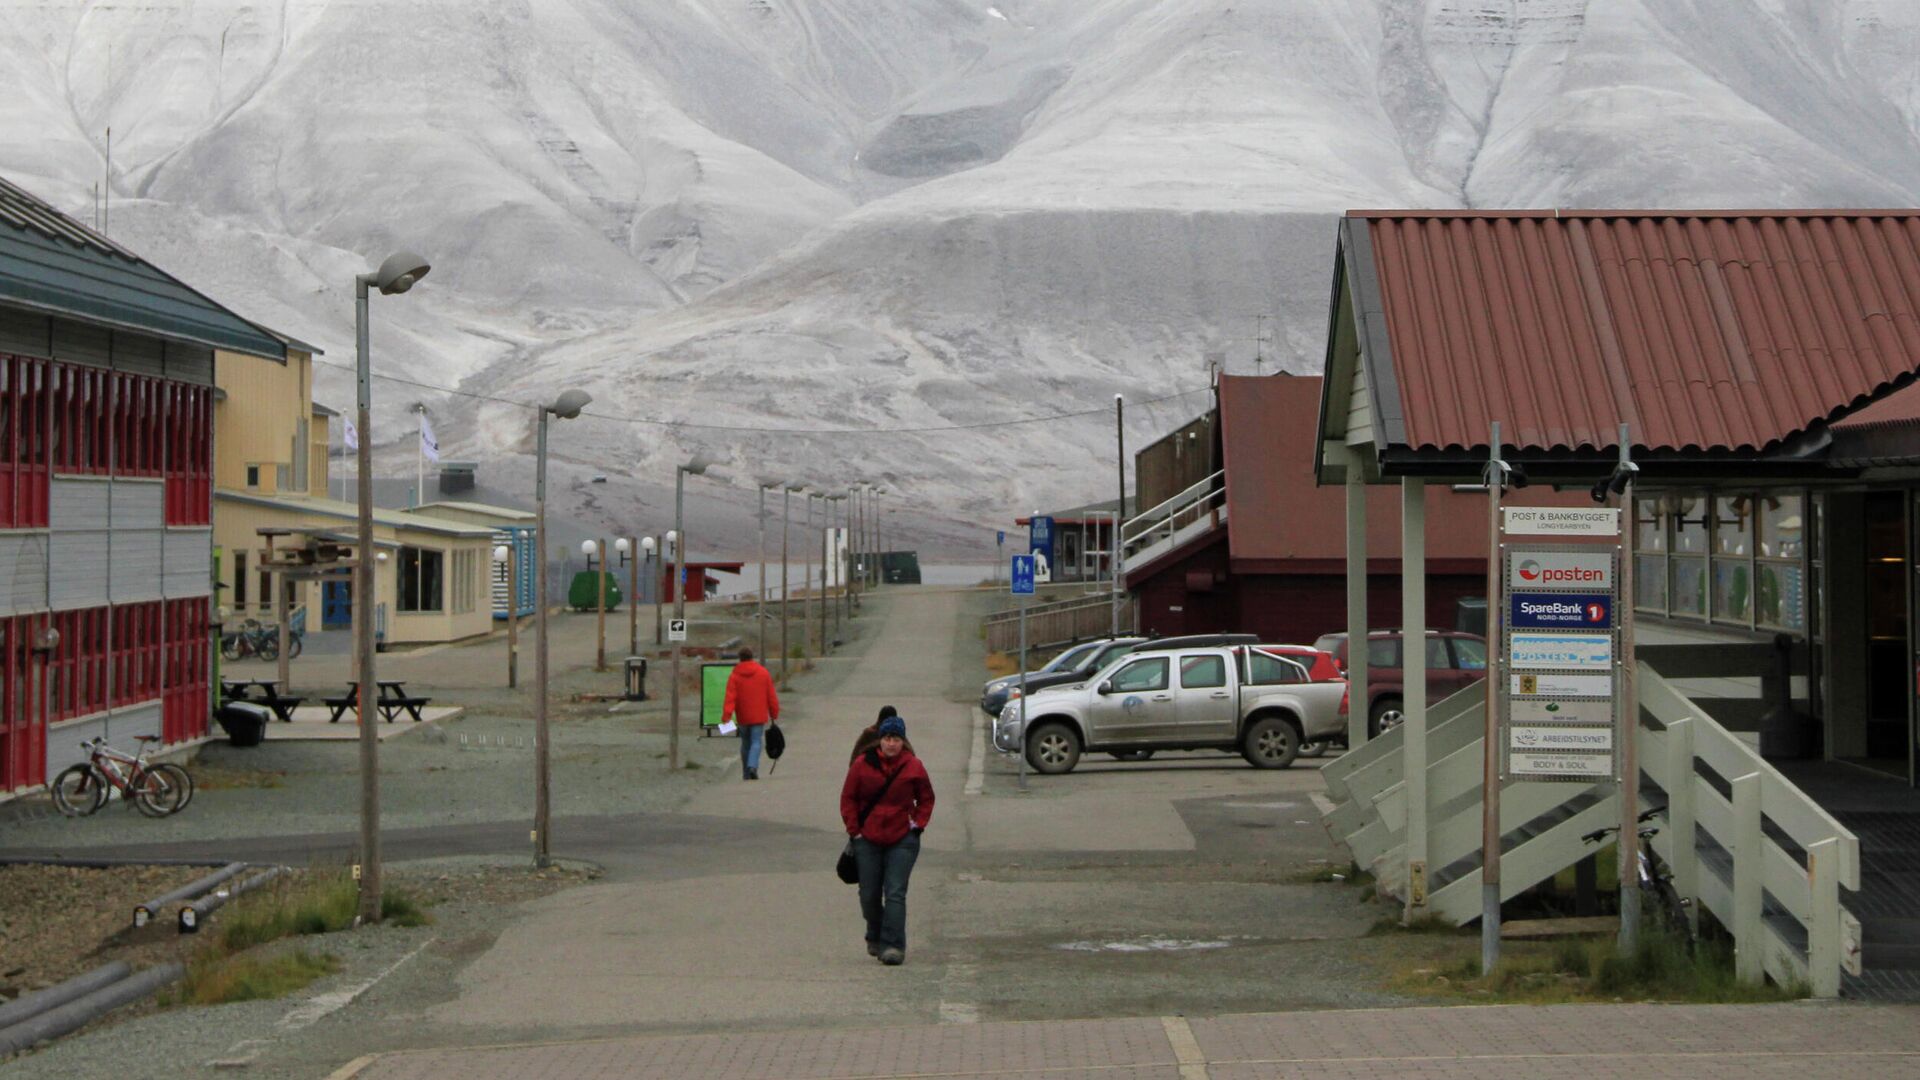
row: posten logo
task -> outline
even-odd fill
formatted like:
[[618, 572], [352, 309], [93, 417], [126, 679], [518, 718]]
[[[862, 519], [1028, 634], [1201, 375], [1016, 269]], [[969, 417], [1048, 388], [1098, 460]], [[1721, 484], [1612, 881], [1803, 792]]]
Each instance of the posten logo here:
[[1574, 565], [1543, 567], [1537, 560], [1527, 559], [1520, 563], [1517, 574], [1528, 583], [1591, 583], [1605, 581], [1606, 572], [1600, 568]]

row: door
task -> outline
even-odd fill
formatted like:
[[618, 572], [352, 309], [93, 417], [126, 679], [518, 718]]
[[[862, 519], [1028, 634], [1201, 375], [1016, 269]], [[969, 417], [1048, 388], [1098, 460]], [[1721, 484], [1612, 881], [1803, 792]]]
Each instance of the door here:
[[1177, 695], [1178, 739], [1200, 742], [1226, 742], [1235, 738], [1237, 722], [1237, 702], [1230, 682], [1227, 657], [1217, 653], [1197, 653], [1181, 656], [1179, 660], [1179, 691]]
[[1088, 738], [1090, 744], [1105, 746], [1149, 741], [1173, 728], [1177, 721], [1177, 710], [1170, 679], [1171, 658], [1165, 655], [1137, 658], [1119, 668], [1104, 684], [1109, 692], [1096, 694], [1090, 712], [1092, 723]]
[[328, 580], [323, 583], [322, 611], [321, 624], [323, 630], [350, 628], [352, 619], [352, 585], [351, 581]]

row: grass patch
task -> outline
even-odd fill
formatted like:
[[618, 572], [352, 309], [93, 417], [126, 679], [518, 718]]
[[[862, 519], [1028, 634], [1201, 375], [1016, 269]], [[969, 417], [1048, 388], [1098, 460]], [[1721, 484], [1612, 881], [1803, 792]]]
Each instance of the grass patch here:
[[1809, 996], [1806, 985], [1745, 984], [1735, 978], [1731, 943], [1723, 939], [1701, 939], [1689, 950], [1685, 939], [1656, 928], [1643, 928], [1642, 940], [1631, 955], [1619, 956], [1613, 937], [1502, 942], [1500, 963], [1490, 976], [1481, 971], [1477, 934], [1472, 942], [1450, 942], [1423, 967], [1394, 979], [1395, 988], [1425, 996], [1523, 1004], [1637, 1001], [1700, 1003], [1764, 1003], [1794, 1000]]
[[[230, 955], [282, 938], [329, 933], [351, 928], [358, 910], [358, 885], [346, 872], [335, 872], [302, 876], [280, 887], [269, 887], [237, 901], [230, 910], [219, 917], [216, 939], [220, 951]], [[406, 927], [425, 925], [431, 920], [417, 900], [403, 889], [387, 888], [382, 899], [382, 919], [389, 924]]]
[[999, 678], [1017, 673], [1018, 667], [1015, 658], [1009, 654], [997, 651], [988, 653], [985, 659], [985, 666], [990, 678]]
[[192, 962], [183, 981], [160, 997], [162, 1005], [215, 1005], [235, 1002], [277, 998], [302, 989], [318, 979], [337, 972], [341, 965], [334, 956], [295, 950], [268, 956], [231, 956], [208, 951]]
[[1419, 916], [1403, 924], [1401, 916], [1391, 915], [1383, 916], [1367, 931], [1370, 936], [1390, 934], [1442, 935], [1459, 935], [1470, 932], [1477, 934], [1477, 929], [1470, 927], [1460, 927], [1431, 914]]

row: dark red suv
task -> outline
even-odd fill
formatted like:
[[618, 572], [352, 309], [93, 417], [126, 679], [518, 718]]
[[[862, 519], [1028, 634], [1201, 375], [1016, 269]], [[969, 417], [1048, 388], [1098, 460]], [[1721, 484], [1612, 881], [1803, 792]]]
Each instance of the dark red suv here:
[[[1429, 706], [1486, 677], [1487, 650], [1484, 638], [1465, 632], [1430, 630], [1426, 631], [1427, 695]], [[1368, 728], [1370, 737], [1401, 723], [1404, 687], [1402, 631], [1385, 629], [1368, 634]], [[1348, 668], [1348, 634], [1341, 632], [1320, 636], [1314, 647], [1331, 653], [1343, 674]]]

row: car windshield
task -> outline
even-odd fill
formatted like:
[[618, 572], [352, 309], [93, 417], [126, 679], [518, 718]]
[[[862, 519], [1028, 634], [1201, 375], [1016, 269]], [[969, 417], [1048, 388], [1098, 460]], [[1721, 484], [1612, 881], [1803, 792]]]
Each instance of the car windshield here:
[[1077, 670], [1085, 659], [1100, 646], [1096, 644], [1086, 644], [1071, 649], [1057, 657], [1041, 670], [1045, 672], [1064, 672]]
[[1485, 643], [1474, 638], [1457, 637], [1452, 639], [1454, 650], [1459, 668], [1469, 670], [1484, 670], [1487, 666], [1487, 653]]
[[1344, 641], [1345, 635], [1341, 634], [1324, 634], [1314, 642], [1314, 648], [1335, 656], [1339, 655], [1340, 647]]

